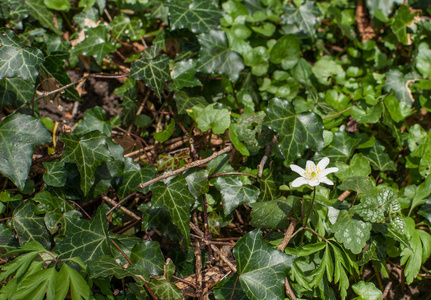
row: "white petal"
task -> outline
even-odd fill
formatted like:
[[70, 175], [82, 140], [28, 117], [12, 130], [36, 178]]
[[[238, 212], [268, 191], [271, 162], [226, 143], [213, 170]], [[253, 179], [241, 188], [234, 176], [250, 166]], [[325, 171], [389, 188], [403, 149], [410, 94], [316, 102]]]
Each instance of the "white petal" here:
[[325, 157], [321, 160], [320, 161], [317, 166], [318, 169], [323, 170], [324, 170], [329, 163], [330, 161], [328, 157]]
[[320, 177], [320, 182], [323, 183], [330, 185], [334, 185], [334, 184], [331, 180], [326, 177], [322, 177], [321, 179]]
[[301, 175], [302, 176], [304, 176], [305, 172], [305, 170], [300, 167], [296, 165], [292, 164], [293, 165], [290, 165], [291, 170]]
[[314, 180], [309, 180], [308, 184], [313, 187], [316, 186], [318, 186], [320, 184], [320, 180], [316, 179], [312, 179]]
[[295, 188], [300, 186], [304, 184], [308, 184], [308, 179], [307, 179], [303, 177], [299, 177], [297, 178], [291, 183], [292, 187], [296, 187]]
[[331, 173], [337, 172], [339, 169], [335, 167], [330, 168], [326, 169], [325, 169], [321, 171], [320, 175], [323, 176], [325, 176]]
[[314, 168], [315, 167], [315, 163], [312, 161], [308, 160], [306, 163], [306, 168], [313, 167]]

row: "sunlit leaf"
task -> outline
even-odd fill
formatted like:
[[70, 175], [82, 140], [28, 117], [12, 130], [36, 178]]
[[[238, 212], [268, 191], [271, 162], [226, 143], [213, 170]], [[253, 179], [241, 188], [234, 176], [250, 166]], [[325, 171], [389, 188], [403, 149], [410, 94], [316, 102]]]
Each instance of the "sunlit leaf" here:
[[287, 33], [300, 34], [311, 38], [315, 38], [315, 31], [318, 24], [320, 13], [318, 9], [313, 1], [308, 0], [298, 7], [294, 4], [287, 4], [283, 7], [284, 11], [281, 20], [281, 24], [288, 25], [283, 29]]
[[376, 140], [373, 146], [365, 151], [363, 151], [365, 157], [369, 160], [371, 165], [374, 170], [387, 171], [389, 170], [396, 171], [396, 168], [393, 161], [389, 158], [389, 156], [385, 151], [385, 147], [377, 140]]

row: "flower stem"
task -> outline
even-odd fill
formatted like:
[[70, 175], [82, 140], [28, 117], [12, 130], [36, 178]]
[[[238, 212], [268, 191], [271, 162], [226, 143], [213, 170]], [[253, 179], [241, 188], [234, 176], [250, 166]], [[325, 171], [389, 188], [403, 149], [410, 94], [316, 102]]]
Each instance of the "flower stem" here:
[[314, 187], [313, 197], [312, 200], [307, 216], [304, 223], [303, 224], [304, 227], [307, 227], [307, 223], [313, 207], [315, 199], [316, 191], [316, 187]]

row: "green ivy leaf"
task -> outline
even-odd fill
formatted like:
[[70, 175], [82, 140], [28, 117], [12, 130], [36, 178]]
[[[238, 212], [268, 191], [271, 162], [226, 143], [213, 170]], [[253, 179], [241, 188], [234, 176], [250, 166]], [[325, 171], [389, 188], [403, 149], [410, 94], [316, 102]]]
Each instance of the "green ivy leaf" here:
[[13, 31], [5, 28], [0, 28], [0, 79], [18, 77], [24, 80], [34, 83], [38, 74], [38, 67], [43, 63], [44, 59], [43, 53], [39, 49], [23, 47], [23, 44]]
[[320, 13], [314, 2], [308, 0], [298, 7], [293, 4], [288, 4], [283, 7], [284, 13], [281, 17], [281, 24], [288, 25], [283, 28], [286, 33], [300, 34], [313, 39], [315, 38], [315, 31], [318, 24]]
[[374, 170], [385, 171], [396, 171], [396, 168], [394, 162], [390, 159], [388, 154], [385, 151], [385, 147], [377, 140], [376, 139], [373, 146], [363, 151], [364, 155], [364, 157], [368, 159], [369, 160], [371, 165]]
[[158, 97], [161, 98], [161, 93], [163, 89], [165, 82], [170, 79], [169, 70], [169, 57], [165, 55], [159, 55], [154, 58], [150, 59], [144, 58], [137, 61], [133, 62], [131, 68], [130, 75], [133, 79], [140, 80], [144, 80], [146, 84], [152, 89], [153, 89]]
[[214, 296], [216, 300], [226, 300], [231, 299], [231, 296], [231, 295], [235, 295], [232, 299], [239, 300], [250, 300], [244, 292], [240, 284], [237, 284], [238, 279], [238, 275], [234, 274], [233, 276], [229, 276], [225, 277], [221, 282], [214, 287]]
[[44, 3], [44, 0], [25, 0], [22, 2], [24, 2], [27, 8], [28, 13], [33, 17], [39, 21], [41, 25], [52, 30], [55, 33], [60, 36], [62, 33], [61, 29], [60, 29], [54, 24], [53, 19], [54, 21], [54, 16], [51, 11], [47, 9]]
[[395, 191], [391, 188], [382, 188], [375, 195], [361, 198], [360, 204], [355, 206], [350, 210], [352, 214], [356, 213], [360, 216], [366, 221], [377, 223], [384, 223], [388, 218], [390, 213], [399, 212], [400, 210], [400, 205], [397, 199], [397, 195]]
[[214, 134], [223, 134], [229, 127], [231, 122], [230, 117], [229, 111], [226, 109], [215, 109], [214, 106], [218, 104], [214, 103], [209, 105], [199, 112], [197, 116], [196, 121], [198, 125], [198, 128], [204, 132], [211, 129]]
[[171, 282], [173, 273], [175, 272], [175, 267], [172, 261], [169, 259], [167, 263], [164, 267], [165, 271], [163, 277], [152, 279], [148, 284], [152, 291], [153, 290], [156, 296], [161, 299], [173, 299], [178, 300], [183, 299], [183, 295], [176, 285]]
[[411, 13], [409, 7], [405, 5], [401, 5], [396, 11], [394, 19], [394, 22], [391, 26], [391, 28], [398, 40], [400, 42], [405, 45], [409, 44], [408, 43], [407, 30], [407, 26], [410, 25], [414, 18], [414, 14]]
[[382, 292], [377, 288], [375, 286], [372, 282], [367, 282], [361, 281], [357, 283], [352, 285], [352, 289], [356, 292], [355, 293], [359, 295], [360, 296], [355, 299], [362, 300], [377, 300], [381, 298], [382, 294]]
[[408, 117], [414, 113], [414, 112], [411, 107], [407, 106], [404, 102], [400, 102], [395, 96], [391, 95], [387, 95], [384, 99], [385, 107], [389, 113], [389, 114], [393, 121], [398, 122], [405, 120]]
[[180, 89], [186, 87], [203, 86], [199, 79], [195, 77], [196, 69], [196, 61], [190, 59], [186, 61], [180, 61], [175, 64], [172, 69], [171, 76], [174, 83], [177, 88]]
[[155, 276], [163, 274], [164, 259], [160, 247], [159, 243], [154, 241], [142, 241], [134, 246], [130, 255], [130, 259], [134, 265], [138, 265], [145, 269], [147, 273], [151, 276]]
[[370, 236], [371, 223], [361, 221], [363, 220], [354, 219], [352, 214], [346, 210], [342, 210], [339, 214], [336, 222], [331, 229], [334, 234], [337, 241], [343, 244], [346, 248], [350, 250], [355, 254], [359, 254], [365, 246]]
[[110, 209], [105, 205], [98, 207], [96, 215], [91, 220], [79, 219], [75, 217], [71, 219], [66, 219], [67, 229], [64, 239], [56, 244], [53, 250], [54, 252], [59, 254], [58, 259], [65, 259], [75, 257], [80, 257], [85, 262], [93, 261], [100, 256], [111, 254], [109, 237], [108, 236], [108, 226], [109, 224], [106, 218], [106, 212]]
[[46, 172], [43, 176], [44, 182], [48, 185], [55, 187], [62, 187], [66, 184], [67, 174], [66, 170], [65, 169], [65, 163], [58, 160], [53, 160], [55, 161], [47, 162], [42, 162], [42, 163], [45, 168]]
[[300, 48], [299, 39], [294, 35], [285, 35], [280, 38], [272, 48], [270, 54], [270, 59], [272, 63], [277, 64], [281, 64], [282, 68], [286, 70], [291, 69], [296, 65], [300, 57]]
[[352, 155], [356, 145], [361, 141], [351, 137], [347, 132], [343, 126], [339, 131], [334, 133], [333, 139], [331, 143], [316, 155], [316, 158], [327, 157], [332, 161], [341, 161], [346, 162]]
[[342, 181], [344, 181], [350, 177], [359, 176], [367, 177], [371, 172], [371, 169], [369, 161], [361, 154], [355, 154], [351, 160], [349, 165], [339, 162], [335, 163], [335, 166], [338, 167], [339, 171], [335, 173], [335, 176], [339, 178]]
[[34, 147], [46, 144], [52, 140], [51, 135], [39, 120], [31, 116], [19, 114], [14, 114], [7, 117], [0, 123], [0, 172], [7, 177], [21, 190], [23, 190], [27, 179], [32, 162], [32, 155], [34, 151]]
[[121, 178], [121, 182], [117, 192], [119, 198], [121, 199], [134, 192], [139, 191], [144, 193], [149, 191], [148, 187], [141, 189], [139, 186], [140, 183], [144, 183], [156, 177], [157, 171], [155, 167], [150, 165], [146, 165], [145, 167], [141, 168], [139, 164], [134, 162], [132, 158], [125, 158], [124, 172]]
[[341, 190], [351, 190], [355, 191], [359, 194], [369, 195], [372, 194], [375, 186], [375, 181], [369, 177], [361, 176], [353, 176], [355, 177], [350, 177], [348, 178], [341, 184], [337, 187]]
[[419, 48], [418, 53], [415, 60], [417, 70], [421, 73], [424, 78], [430, 78], [431, 76], [431, 49]]
[[244, 68], [244, 64], [241, 57], [237, 52], [230, 50], [226, 34], [222, 31], [211, 30], [210, 32], [198, 35], [198, 39], [201, 46], [198, 63], [198, 70], [208, 73], [218, 73], [226, 75], [233, 82], [239, 78], [240, 73]]
[[186, 28], [190, 30], [194, 33], [204, 33], [218, 27], [220, 18], [223, 16], [222, 11], [220, 10], [210, 2], [203, 0], [193, 0], [190, 2], [186, 1], [176, 0], [165, 4], [169, 7], [170, 21], [170, 26], [172, 30]]
[[20, 246], [11, 228], [7, 227], [6, 224], [2, 223], [1, 225], [0, 223], [0, 255], [4, 255], [7, 251], [11, 251], [16, 249]]
[[184, 245], [189, 246], [189, 230], [190, 214], [189, 212], [191, 204], [196, 200], [188, 190], [187, 183], [184, 177], [179, 176], [171, 180], [168, 183], [158, 182], [152, 185], [151, 188], [153, 195], [152, 201], [155, 208], [165, 208], [169, 213], [173, 222], [178, 228], [184, 237], [186, 241]]
[[65, 145], [62, 156], [62, 162], [67, 162], [76, 164], [81, 177], [81, 188], [85, 195], [87, 195], [95, 182], [95, 175], [97, 167], [111, 159], [111, 154], [108, 148], [108, 137], [97, 131], [93, 131], [81, 137], [73, 133], [69, 134], [64, 134], [59, 138]]
[[239, 276], [239, 281], [244, 291], [250, 299], [285, 299], [284, 279], [288, 271], [292, 266], [295, 256], [285, 254], [277, 250], [270, 248], [263, 239], [259, 229], [255, 229], [247, 234], [237, 242], [233, 250], [237, 263], [237, 269]]
[[41, 245], [47, 249], [50, 249], [51, 245], [50, 238], [49, 234], [45, 226], [43, 216], [37, 216], [35, 212], [35, 205], [30, 202], [24, 202], [20, 207], [15, 209], [13, 214], [12, 221], [13, 227], [17, 234], [19, 241], [21, 245], [33, 241], [39, 242]]
[[374, 16], [379, 9], [382, 12], [384, 16], [388, 17], [391, 13], [393, 9], [396, 4], [400, 5], [403, 4], [403, 0], [386, 0], [384, 1], [367, 1], [366, 4], [372, 16]]
[[251, 225], [256, 228], [280, 229], [288, 227], [289, 222], [287, 218], [292, 212], [291, 201], [289, 201], [283, 197], [282, 198], [275, 200], [260, 202], [255, 203], [251, 204], [252, 209], [251, 216]]
[[155, 132], [153, 135], [155, 140], [159, 142], [160, 143], [162, 143], [168, 140], [171, 136], [175, 128], [175, 120], [173, 119], [172, 118], [170, 123], [166, 128], [166, 129], [160, 132]]
[[187, 110], [192, 108], [192, 107], [197, 105], [201, 105], [205, 107], [208, 106], [208, 102], [206, 101], [204, 97], [191, 97], [185, 92], [180, 90], [175, 92], [174, 100], [175, 100], [177, 107], [178, 112], [179, 114], [183, 114], [187, 113]]
[[125, 38], [129, 38], [133, 41], [139, 40], [141, 36], [143, 36], [145, 31], [142, 28], [143, 25], [141, 20], [137, 17], [130, 18], [124, 15], [119, 15], [114, 18], [110, 24], [113, 36], [118, 40], [122, 40]]
[[320, 83], [327, 86], [330, 85], [331, 81], [331, 77], [337, 76], [344, 77], [344, 71], [342, 67], [330, 58], [326, 56], [325, 57], [316, 62], [313, 66], [312, 69], [313, 74], [314, 74], [319, 82]]
[[287, 161], [291, 161], [298, 157], [308, 147], [314, 150], [318, 151], [322, 149], [324, 144], [323, 139], [323, 124], [321, 118], [313, 112], [307, 112], [296, 114], [293, 107], [289, 102], [276, 98], [271, 100], [270, 100], [267, 112], [267, 118], [263, 124], [275, 131], [279, 134], [279, 142], [277, 146], [285, 157]]
[[100, 66], [103, 59], [110, 53], [115, 51], [117, 47], [115, 43], [110, 40], [108, 33], [108, 28], [105, 26], [100, 25], [100, 26], [92, 28], [86, 30], [86, 38], [70, 50], [70, 55], [76, 55], [81, 54], [87, 56], [93, 56], [96, 61]]
[[262, 148], [272, 139], [272, 135], [268, 133], [268, 129], [262, 125], [266, 115], [264, 111], [261, 111], [254, 114], [250, 113], [245, 113], [240, 116], [236, 124], [232, 124], [234, 131], [237, 133], [239, 141], [244, 144], [249, 151], [253, 154], [258, 152]]
[[193, 195], [196, 199], [200, 196], [206, 193], [208, 193], [209, 190], [208, 171], [203, 169], [197, 168], [192, 168], [186, 171], [185, 171], [183, 175], [186, 179], [189, 190]]
[[122, 265], [118, 264], [114, 258], [105, 255], [92, 260], [88, 261], [88, 273], [91, 278], [104, 278], [114, 276], [119, 279], [127, 277], [132, 277], [136, 278], [136, 275], [141, 276], [146, 280], [149, 280], [149, 275], [145, 269], [141, 266], [136, 264], [131, 265], [126, 268]]
[[387, 79], [384, 88], [387, 91], [394, 91], [396, 97], [399, 101], [404, 103], [408, 107], [412, 107], [412, 100], [410, 97], [410, 89], [406, 86], [407, 80], [414, 78], [409, 75], [404, 76], [398, 69], [394, 69], [387, 72], [386, 75]]
[[252, 73], [253, 75], [260, 76], [267, 74], [269, 66], [269, 54], [268, 49], [262, 46], [261, 46], [254, 48], [250, 51], [246, 52], [243, 56], [245, 65], [251, 67]]
[[77, 24], [78, 24], [81, 29], [82, 29], [85, 27], [85, 23], [88, 21], [92, 21], [95, 23], [97, 23], [98, 19], [99, 16], [98, 11], [96, 8], [92, 7], [92, 8], [83, 11], [73, 16], [73, 21]]
[[70, 287], [70, 291], [72, 299], [81, 299], [81, 297], [86, 300], [90, 300], [91, 291], [89, 285], [79, 272], [66, 264], [63, 264], [58, 274], [56, 286], [56, 296], [59, 299], [65, 299]]
[[0, 106], [12, 105], [15, 107], [17, 107], [24, 103], [30, 102], [33, 98], [34, 85], [30, 82], [17, 77], [13, 78], [3, 78], [0, 82]]
[[94, 107], [95, 108], [87, 109], [84, 113], [84, 119], [78, 123], [74, 131], [74, 134], [81, 136], [93, 131], [99, 131], [107, 136], [111, 136], [112, 125], [106, 121], [106, 114], [105, 110], [98, 106]]

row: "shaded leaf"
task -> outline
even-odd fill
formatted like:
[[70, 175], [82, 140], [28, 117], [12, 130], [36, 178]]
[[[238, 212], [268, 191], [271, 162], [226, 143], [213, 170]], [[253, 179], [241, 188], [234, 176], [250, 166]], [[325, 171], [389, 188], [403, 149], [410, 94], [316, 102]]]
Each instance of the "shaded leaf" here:
[[239, 280], [244, 291], [250, 299], [284, 299], [285, 292], [284, 283], [284, 279], [288, 271], [292, 266], [295, 256], [285, 254], [277, 250], [270, 248], [263, 239], [259, 228], [248, 233], [236, 243], [233, 252], [237, 262], [237, 268], [239, 276]]
[[141, 20], [137, 17], [130, 18], [124, 15], [119, 15], [114, 18], [110, 24], [113, 36], [117, 39], [122, 40], [125, 38], [129, 38], [133, 41], [139, 40], [141, 36], [143, 36], [145, 31], [142, 28], [143, 25]]
[[151, 280], [148, 284], [158, 298], [163, 299], [179, 299], [177, 300], [183, 299], [183, 295], [176, 285], [171, 282], [173, 273], [175, 272], [175, 267], [172, 261], [168, 259], [167, 263], [164, 267], [164, 276], [160, 278], [156, 278]]
[[155, 132], [153, 135], [156, 141], [157, 141], [160, 143], [162, 143], [168, 140], [171, 136], [175, 128], [175, 120], [173, 119], [172, 118], [170, 124], [166, 126], [165, 130], [163, 130], [159, 132]]
[[315, 35], [315, 31], [318, 24], [320, 13], [314, 2], [308, 0], [298, 7], [294, 4], [288, 4], [283, 7], [284, 13], [281, 17], [281, 24], [289, 25], [283, 30], [287, 33], [300, 34], [314, 39]]
[[329, 85], [331, 82], [330, 78], [332, 77], [339, 76], [344, 76], [344, 71], [342, 67], [330, 58], [329, 59], [326, 55], [325, 57], [321, 59], [313, 65], [312, 70], [313, 73], [316, 77], [319, 82], [320, 83], [324, 85]]
[[369, 161], [361, 154], [355, 154], [351, 160], [349, 165], [339, 162], [334, 165], [340, 169], [335, 174], [341, 181], [345, 181], [347, 179], [351, 177], [367, 177], [371, 173], [371, 169]]
[[40, 300], [44, 299], [46, 293], [46, 297], [52, 299], [55, 294], [55, 287], [58, 273], [55, 268], [49, 268], [47, 269], [42, 269], [26, 275], [18, 284], [14, 296], [17, 299], [29, 299], [31, 296], [31, 299]]
[[22, 104], [30, 101], [33, 99], [33, 95], [34, 85], [30, 82], [17, 77], [13, 78], [3, 78], [0, 82], [0, 106], [13, 105], [15, 108]]
[[171, 77], [176, 87], [179, 89], [186, 87], [203, 86], [199, 79], [195, 77], [196, 69], [196, 61], [189, 59], [191, 60], [177, 62], [173, 67], [171, 73]]
[[139, 164], [134, 162], [132, 158], [126, 158], [125, 161], [124, 172], [121, 178], [121, 183], [118, 189], [117, 193], [119, 198], [121, 199], [134, 192], [139, 191], [144, 193], [149, 191], [148, 187], [141, 189], [139, 186], [140, 183], [144, 183], [156, 177], [157, 171], [155, 167], [150, 165], [146, 165], [145, 167], [141, 168]]
[[401, 102], [405, 103], [408, 107], [412, 107], [412, 100], [410, 97], [410, 91], [407, 85], [406, 87], [407, 80], [412, 79], [412, 76], [407, 76], [409, 75], [404, 76], [399, 70], [395, 69], [386, 72], [386, 77], [387, 77], [384, 88], [387, 92], [393, 90], [397, 99]]
[[245, 68], [241, 57], [237, 52], [230, 50], [226, 34], [222, 31], [211, 30], [207, 33], [198, 35], [198, 39], [201, 46], [198, 63], [198, 70], [211, 74], [216, 73], [224, 74], [233, 82], [239, 78], [240, 72]]
[[208, 192], [209, 190], [208, 171], [203, 169], [197, 168], [192, 168], [184, 172], [183, 176], [184, 176], [187, 182], [188, 187], [190, 191], [196, 199], [200, 196]]
[[154, 241], [142, 241], [135, 246], [134, 246], [130, 255], [130, 259], [134, 265], [139, 265], [148, 272], [150, 276], [154, 276], [163, 274], [164, 259], [160, 247], [159, 243]]
[[337, 187], [341, 190], [351, 190], [355, 191], [359, 194], [363, 194], [365, 195], [372, 194], [374, 189], [375, 183], [375, 181], [369, 177], [361, 176], [353, 176], [355, 177], [350, 177], [348, 178], [341, 184]]
[[421, 73], [423, 77], [427, 78], [431, 78], [431, 49], [419, 48], [418, 53], [415, 60], [417, 70]]
[[405, 45], [409, 44], [408, 43], [407, 30], [407, 26], [410, 25], [414, 18], [414, 14], [411, 13], [409, 7], [405, 5], [401, 5], [396, 11], [394, 19], [394, 23], [391, 26], [392, 30], [396, 36], [399, 42], [400, 42]]
[[292, 211], [292, 207], [290, 205], [290, 201], [284, 198], [280, 198], [280, 199], [255, 203], [251, 204], [252, 209], [251, 216], [251, 225], [256, 228], [282, 229], [288, 227], [289, 223], [288, 218]]
[[136, 275], [141, 276], [146, 280], [149, 280], [149, 275], [144, 268], [136, 264], [129, 266], [123, 266], [117, 263], [115, 259], [109, 256], [101, 256], [96, 259], [90, 260], [88, 263], [88, 273], [91, 278], [103, 278], [107, 277], [114, 276], [119, 279], [127, 277], [136, 277]]
[[107, 136], [111, 136], [112, 125], [106, 121], [106, 111], [102, 108], [98, 106], [90, 109], [85, 110], [84, 115], [84, 119], [79, 122], [74, 131], [74, 134], [81, 136], [93, 131], [99, 131]]
[[206, 101], [204, 97], [190, 97], [186, 92], [182, 91], [176, 91], [175, 94], [174, 99], [176, 103], [177, 109], [179, 114], [183, 114], [187, 113], [186, 109], [190, 109], [194, 106], [199, 105], [208, 106], [208, 102]]
[[65, 163], [58, 160], [53, 160], [55, 161], [46, 162], [42, 162], [42, 163], [45, 168], [46, 172], [43, 176], [44, 182], [48, 185], [55, 187], [62, 187], [66, 184], [67, 174], [65, 167]]
[[201, 111], [197, 115], [196, 121], [198, 125], [198, 128], [204, 132], [211, 129], [214, 134], [222, 134], [229, 128], [230, 124], [230, 115], [228, 109], [216, 109], [214, 108], [216, 104], [210, 104]]
[[61, 27], [60, 29], [54, 24], [53, 19], [54, 21], [54, 16], [50, 10], [48, 10], [44, 3], [44, 0], [25, 0], [22, 2], [24, 2], [30, 15], [39, 21], [41, 25], [45, 27], [50, 29], [58, 35], [62, 35]]
[[215, 299], [220, 300], [247, 300], [249, 299], [242, 289], [241, 285], [238, 281], [238, 276], [239, 275], [235, 274], [234, 275], [229, 277], [225, 277], [221, 282], [214, 287], [214, 295]]
[[79, 272], [66, 264], [63, 264], [58, 274], [57, 282], [56, 287], [56, 296], [59, 299], [65, 299], [70, 287], [70, 291], [72, 299], [81, 299], [81, 297], [86, 300], [90, 299], [91, 291], [89, 286], [86, 281]]
[[332, 161], [347, 161], [352, 155], [356, 145], [361, 141], [351, 137], [344, 128], [340, 128], [340, 130], [334, 133], [333, 139], [331, 143], [320, 152], [316, 156], [316, 158], [327, 157]]
[[300, 57], [300, 48], [299, 39], [294, 35], [285, 35], [278, 39], [276, 43], [272, 48], [270, 54], [270, 59], [272, 63], [277, 64], [281, 64], [282, 68], [286, 70], [293, 68], [297, 63]]
[[6, 117], [0, 124], [0, 172], [11, 180], [20, 190], [24, 189], [26, 179], [27, 179], [32, 162], [32, 156], [34, 151], [34, 147], [46, 144], [52, 140], [51, 136], [40, 120], [30, 116], [17, 113]]
[[17, 249], [19, 246], [18, 240], [16, 239], [14, 234], [11, 228], [7, 227], [6, 224], [2, 223], [1, 225], [0, 223], [0, 255], [4, 255], [7, 251], [11, 251]]
[[376, 139], [373, 146], [368, 149], [363, 151], [364, 155], [364, 157], [368, 159], [369, 160], [371, 165], [374, 170], [385, 171], [396, 171], [396, 167], [394, 163], [389, 157], [389, 156], [385, 151], [385, 147], [377, 140]]

